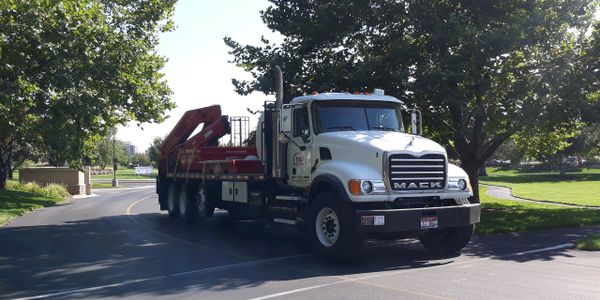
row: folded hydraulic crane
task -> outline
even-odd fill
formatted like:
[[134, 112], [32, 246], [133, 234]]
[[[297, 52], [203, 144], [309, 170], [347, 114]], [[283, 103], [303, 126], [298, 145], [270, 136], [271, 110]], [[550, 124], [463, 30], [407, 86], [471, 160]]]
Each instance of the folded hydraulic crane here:
[[[219, 104], [208, 107], [187, 111], [164, 141], [161, 150], [159, 169], [161, 176], [176, 178], [209, 178], [213, 179], [224, 175], [251, 174], [264, 173], [263, 163], [256, 159], [246, 159], [257, 155], [256, 148], [250, 147], [217, 147], [218, 139], [231, 133], [231, 127], [227, 116], [223, 116]], [[193, 136], [189, 136], [202, 124], [202, 130]]]

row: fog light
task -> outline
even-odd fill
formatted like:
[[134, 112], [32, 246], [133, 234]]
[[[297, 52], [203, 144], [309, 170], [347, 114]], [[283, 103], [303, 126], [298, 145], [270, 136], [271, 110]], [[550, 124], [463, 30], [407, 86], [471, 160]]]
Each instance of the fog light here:
[[362, 189], [364, 193], [371, 193], [373, 190], [373, 185], [371, 181], [363, 181], [361, 185]]
[[457, 186], [459, 189], [460, 190], [465, 190], [467, 186], [467, 182], [463, 179], [461, 179], [457, 181]]

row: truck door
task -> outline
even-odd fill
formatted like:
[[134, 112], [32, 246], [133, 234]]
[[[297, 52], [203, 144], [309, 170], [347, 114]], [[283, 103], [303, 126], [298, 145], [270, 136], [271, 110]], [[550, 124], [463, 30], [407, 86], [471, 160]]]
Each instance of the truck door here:
[[311, 146], [310, 139], [311, 135], [310, 131], [308, 109], [306, 106], [300, 106], [293, 109], [292, 114], [292, 136], [293, 142], [288, 143], [288, 164], [289, 184], [295, 186], [299, 186], [303, 187], [310, 183], [311, 177]]

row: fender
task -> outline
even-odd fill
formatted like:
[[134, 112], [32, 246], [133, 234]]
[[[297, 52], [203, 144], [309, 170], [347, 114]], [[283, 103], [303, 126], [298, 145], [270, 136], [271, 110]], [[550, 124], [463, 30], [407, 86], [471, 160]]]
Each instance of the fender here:
[[339, 195], [342, 202], [347, 202], [347, 203], [351, 202], [342, 182], [336, 177], [332, 175], [328, 174], [323, 174], [316, 177], [312, 180], [310, 194], [310, 198], [311, 200], [315, 197], [318, 192], [322, 191], [324, 186], [331, 187], [336, 194]]

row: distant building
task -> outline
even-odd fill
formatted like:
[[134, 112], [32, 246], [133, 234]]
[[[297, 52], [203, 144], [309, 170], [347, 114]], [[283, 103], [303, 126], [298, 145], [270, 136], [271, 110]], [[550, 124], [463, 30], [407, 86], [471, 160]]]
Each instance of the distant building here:
[[137, 153], [137, 149], [135, 145], [130, 142], [123, 142], [123, 144], [125, 148], [129, 159], [130, 159]]

